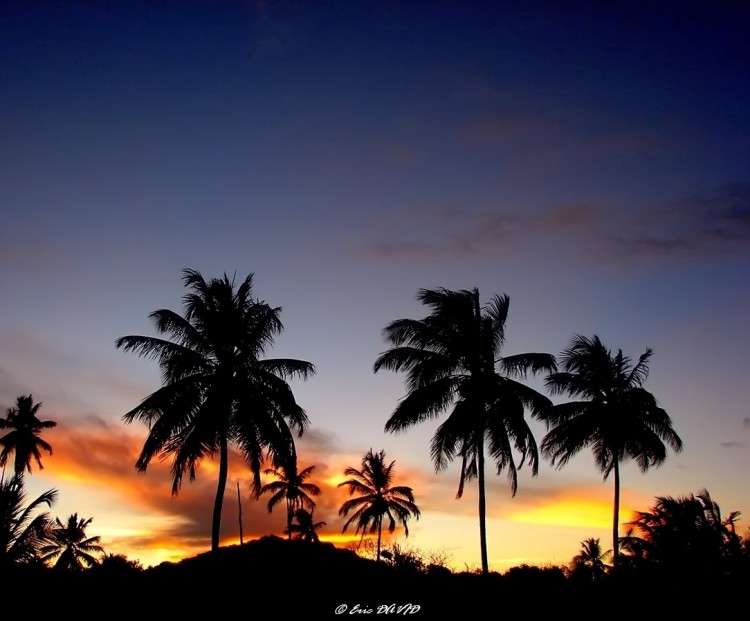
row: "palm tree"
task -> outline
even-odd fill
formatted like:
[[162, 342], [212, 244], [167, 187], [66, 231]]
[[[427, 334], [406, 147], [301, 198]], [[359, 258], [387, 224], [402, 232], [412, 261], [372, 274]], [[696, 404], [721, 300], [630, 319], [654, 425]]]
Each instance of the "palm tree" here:
[[[462, 463], [457, 498], [462, 497], [465, 481], [478, 478], [478, 503], [482, 572], [488, 574], [486, 526], [485, 448], [497, 467], [498, 474], [507, 469], [512, 495], [517, 491], [517, 469], [528, 460], [533, 476], [538, 472], [538, 452], [536, 442], [525, 418], [525, 410], [529, 410], [532, 416], [538, 416], [552, 404], [548, 398], [518, 381], [531, 373], [555, 371], [555, 357], [545, 353], [530, 353], [504, 356], [500, 353], [505, 341], [505, 327], [509, 306], [508, 295], [494, 296], [486, 306], [481, 306], [478, 289], [454, 291], [441, 288], [434, 290], [421, 289], [416, 297], [432, 311], [425, 319], [402, 319], [391, 322], [384, 330], [384, 338], [393, 346], [377, 358], [373, 371], [384, 369], [407, 372], [407, 394], [398, 404], [384, 428], [390, 432], [402, 432], [415, 425], [437, 417], [447, 409], [451, 412], [432, 437], [431, 452], [436, 471], [443, 470], [455, 457], [461, 457]], [[520, 462], [516, 462], [514, 450], [520, 453]]]
[[653, 351], [648, 348], [635, 363], [620, 350], [614, 355], [596, 335], [592, 339], [576, 334], [570, 346], [561, 353], [560, 361], [563, 371], [550, 374], [545, 383], [552, 394], [564, 394], [580, 400], [556, 405], [547, 411], [545, 419], [549, 430], [542, 443], [542, 451], [557, 468], [561, 468], [575, 455], [584, 448], [591, 447], [597, 464], [605, 480], [614, 473], [613, 567], [617, 565], [619, 552], [618, 547], [620, 490], [620, 463], [633, 458], [642, 472], [662, 464], [667, 456], [665, 442], [675, 451], [682, 451], [682, 441], [673, 429], [670, 417], [658, 404], [654, 396], [642, 387], [648, 375], [648, 363]]
[[387, 517], [389, 521], [388, 530], [393, 534], [398, 521], [403, 525], [407, 538], [409, 533], [407, 521], [412, 516], [419, 520], [420, 511], [415, 503], [412, 488], [404, 486], [393, 486], [395, 460], [386, 466], [384, 450], [374, 454], [371, 448], [363, 458], [360, 471], [350, 466], [345, 470], [344, 475], [354, 477], [339, 484], [338, 487], [348, 487], [350, 496], [358, 494], [358, 498], [352, 498], [344, 502], [339, 511], [339, 515], [345, 516], [354, 511], [352, 515], [345, 523], [342, 532], [346, 531], [351, 524], [356, 523], [356, 533], [361, 532], [360, 544], [368, 530], [370, 534], [377, 533], [377, 560], [380, 561], [383, 519]]
[[736, 524], [741, 512], [734, 511], [724, 518], [719, 507], [706, 489], [701, 489], [698, 494], [675, 498], [670, 496], [657, 497], [655, 505], [648, 510], [636, 512], [634, 518], [628, 525], [631, 529], [626, 537], [621, 539], [622, 546], [631, 553], [630, 559], [642, 565], [652, 564], [665, 568], [669, 573], [704, 574], [715, 574], [730, 573], [743, 558], [742, 539], [736, 531]]
[[313, 512], [301, 508], [294, 511], [293, 517], [298, 523], [293, 525], [290, 521], [287, 531], [291, 537], [292, 533], [295, 533], [295, 539], [311, 543], [318, 543], [320, 540], [316, 531], [327, 524], [323, 521], [314, 522], [313, 517]]
[[276, 467], [264, 470], [264, 474], [274, 476], [278, 479], [266, 484], [260, 489], [259, 495], [271, 493], [267, 506], [269, 514], [282, 500], [286, 500], [287, 512], [287, 530], [290, 540], [292, 532], [292, 519], [298, 510], [306, 509], [311, 513], [317, 505], [310, 496], [318, 496], [322, 492], [316, 484], [305, 482], [316, 466], [310, 466], [297, 472], [296, 454]]
[[0, 429], [11, 429], [0, 440], [0, 464], [3, 468], [4, 473], [6, 463], [11, 452], [15, 452], [14, 467], [16, 474], [26, 471], [32, 473], [31, 462], [35, 460], [39, 468], [43, 470], [40, 448], [52, 455], [52, 447], [44, 440], [39, 437], [39, 433], [44, 429], [53, 428], [58, 424], [52, 421], [42, 421], [36, 416], [43, 403], [34, 403], [31, 394], [17, 397], [15, 406], [7, 410], [6, 419], [0, 419]]
[[582, 573], [590, 577], [591, 580], [598, 581], [606, 576], [608, 566], [604, 563], [604, 559], [610, 552], [603, 552], [601, 546], [599, 538], [589, 538], [581, 542], [582, 547], [581, 552], [572, 558], [572, 570], [575, 575]]
[[50, 542], [42, 547], [42, 559], [46, 561], [56, 561], [53, 566], [57, 569], [79, 571], [99, 563], [97, 556], [104, 554], [103, 548], [99, 545], [100, 537], [86, 537], [85, 529], [89, 526], [93, 518], [79, 519], [76, 512], [68, 517], [67, 521], [63, 524], [59, 518], [55, 518], [55, 525], [50, 532]]
[[292, 359], [262, 359], [263, 355], [283, 328], [280, 318], [281, 309], [252, 298], [252, 273], [238, 286], [226, 275], [206, 281], [198, 271], [188, 269], [183, 271], [183, 282], [190, 292], [184, 296], [184, 317], [166, 308], [150, 314], [158, 333], [171, 336], [172, 340], [146, 336], [127, 336], [117, 339], [115, 346], [157, 360], [162, 370], [163, 386], [123, 416], [128, 423], [137, 419], [149, 424], [150, 430], [135, 467], [143, 472], [155, 456], [172, 458], [172, 494], [178, 494], [185, 473], [194, 481], [198, 465], [203, 459], [219, 454], [219, 475], [213, 513], [211, 546], [213, 551], [219, 547], [221, 513], [228, 472], [228, 449], [231, 442], [238, 447], [252, 472], [254, 493], [259, 494], [261, 465], [267, 456], [277, 465], [294, 453], [294, 430], [300, 436], [309, 423], [304, 410], [297, 404], [286, 378], [311, 376], [315, 369], [311, 363]]
[[51, 507], [57, 498], [57, 490], [51, 488], [26, 505], [23, 476], [20, 472], [11, 477], [0, 481], [0, 568], [13, 563], [30, 563], [39, 559], [42, 546], [47, 542], [51, 523], [48, 512], [39, 512], [43, 506]]

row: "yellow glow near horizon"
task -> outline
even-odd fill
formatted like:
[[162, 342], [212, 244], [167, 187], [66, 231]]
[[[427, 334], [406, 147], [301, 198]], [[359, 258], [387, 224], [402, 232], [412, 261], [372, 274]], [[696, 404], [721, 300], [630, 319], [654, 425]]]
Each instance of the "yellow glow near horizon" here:
[[510, 521], [544, 525], [601, 528], [606, 528], [612, 524], [612, 506], [595, 499], [587, 499], [573, 498], [557, 500], [543, 506], [533, 507], [511, 513], [508, 517]]

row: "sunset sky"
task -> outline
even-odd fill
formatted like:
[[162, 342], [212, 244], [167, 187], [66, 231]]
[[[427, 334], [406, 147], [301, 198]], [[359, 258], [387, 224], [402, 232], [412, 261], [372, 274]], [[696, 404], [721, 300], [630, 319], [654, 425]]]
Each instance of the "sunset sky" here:
[[[578, 332], [637, 358], [648, 346], [654, 350], [647, 387], [671, 416], [685, 450], [644, 475], [630, 462], [623, 469], [623, 523], [634, 509], [646, 510], [657, 495], [688, 495], [706, 487], [725, 513], [739, 509], [743, 534], [749, 525], [750, 408], [748, 394], [750, 231], [750, 49], [747, 40], [748, 11], [727, 2], [229, 2], [68, 2], [8, 0], [0, 4], [0, 406], [2, 414], [24, 393], [43, 403], [39, 417], [59, 424], [43, 436], [55, 450], [28, 479], [29, 495], [59, 489], [52, 515], [94, 517], [87, 533], [101, 536], [104, 547], [149, 565], [208, 550], [218, 462], [204, 462], [196, 480], [171, 497], [168, 463], [154, 463], [144, 475], [133, 468], [147, 431], [121, 417], [161, 384], [156, 364], [114, 348], [115, 338], [131, 334], [155, 334], [147, 316], [157, 308], [181, 309], [181, 269], [196, 268], [206, 277], [254, 273], [255, 296], [281, 308], [285, 329], [268, 356], [306, 359], [318, 367], [313, 379], [291, 383], [312, 424], [300, 442], [300, 466], [317, 465], [313, 480], [323, 488], [314, 519], [327, 521], [323, 538], [345, 545], [338, 509], [347, 496], [335, 487], [370, 447], [395, 460], [398, 483], [412, 486], [423, 515], [397, 543], [447, 555], [456, 569], [480, 565], [476, 485], [457, 501], [458, 464], [435, 474], [428, 447], [439, 420], [396, 436], [384, 433], [384, 425], [405, 390], [403, 375], [372, 371], [388, 321], [427, 314], [415, 297], [419, 288], [479, 289], [483, 300], [505, 292], [511, 297], [504, 354], [532, 351], [560, 352]], [[537, 478], [523, 468], [514, 498], [505, 473], [488, 477], [488, 538], [490, 567], [567, 562], [590, 536], [609, 548], [612, 492], [586, 451], [560, 471], [544, 463]], [[236, 483], [240, 482], [245, 537], [282, 533], [285, 515], [249, 498], [249, 471], [233, 453], [221, 535], [225, 543], [238, 542]], [[546, 429], [532, 422], [539, 443]]]

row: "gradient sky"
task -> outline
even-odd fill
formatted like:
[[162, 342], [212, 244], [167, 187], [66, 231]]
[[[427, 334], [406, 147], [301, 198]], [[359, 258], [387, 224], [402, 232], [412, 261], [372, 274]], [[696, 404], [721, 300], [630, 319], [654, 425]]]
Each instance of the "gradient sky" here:
[[[61, 493], [52, 515], [94, 517], [88, 533], [101, 535], [105, 548], [151, 564], [208, 549], [217, 464], [205, 462], [196, 480], [172, 498], [166, 464], [154, 463], [144, 475], [133, 468], [147, 429], [122, 423], [122, 415], [161, 384], [155, 364], [114, 348], [117, 336], [154, 333], [147, 314], [158, 308], [181, 309], [181, 269], [198, 268], [206, 277], [254, 273], [255, 295], [283, 309], [284, 331], [270, 355], [310, 360], [318, 367], [315, 378], [292, 385], [312, 424], [300, 444], [300, 466], [318, 465], [313, 479], [324, 487], [315, 519], [327, 521], [326, 538], [346, 545], [337, 511], [345, 496], [334, 487], [371, 446], [395, 460], [399, 483], [412, 486], [424, 514], [397, 543], [447, 554], [455, 568], [479, 566], [475, 485], [456, 501], [458, 468], [435, 474], [428, 445], [438, 421], [393, 437], [383, 427], [405, 389], [402, 375], [371, 371], [376, 356], [386, 348], [380, 331], [392, 319], [426, 315], [416, 298], [418, 288], [479, 289], [483, 299], [506, 292], [511, 298], [505, 353], [563, 350], [573, 334], [599, 335], [606, 345], [637, 358], [648, 346], [654, 349], [647, 386], [671, 416], [685, 450], [645, 476], [631, 463], [623, 469], [623, 522], [631, 509], [647, 509], [657, 495], [686, 495], [707, 488], [724, 512], [742, 510], [741, 529], [747, 529], [750, 438], [747, 373], [750, 246], [750, 49], [747, 43], [748, 10], [717, 2], [526, 3], [522, 2], [113, 2], [3, 2], [0, 6], [0, 287], [0, 406], [5, 410], [23, 393], [44, 403], [39, 415], [60, 425], [44, 435], [55, 451], [28, 480], [31, 495], [55, 486]], [[490, 568], [569, 561], [587, 537], [600, 537], [608, 549], [613, 482], [603, 482], [588, 452], [558, 472], [545, 463], [535, 479], [524, 469], [513, 499], [505, 474], [488, 478]], [[245, 535], [281, 534], [285, 516], [249, 499], [248, 472], [233, 455], [222, 534], [227, 543], [237, 540], [236, 482], [241, 483]], [[533, 422], [538, 442], [546, 430]]]

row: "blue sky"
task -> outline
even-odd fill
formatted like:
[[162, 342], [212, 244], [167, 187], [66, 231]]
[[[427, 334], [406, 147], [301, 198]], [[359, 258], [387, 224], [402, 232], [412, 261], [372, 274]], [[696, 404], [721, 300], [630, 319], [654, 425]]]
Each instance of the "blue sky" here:
[[[446, 547], [459, 565], [479, 563], [474, 499], [453, 500], [458, 472], [434, 473], [429, 460], [430, 424], [400, 436], [385, 435], [382, 427], [405, 390], [402, 376], [372, 372], [373, 361], [386, 347], [380, 331], [392, 319], [425, 315], [415, 296], [419, 287], [479, 288], [483, 298], [506, 292], [511, 301], [506, 352], [561, 351], [574, 333], [598, 336], [635, 358], [649, 346], [654, 349], [648, 386], [671, 416], [686, 449], [646, 476], [630, 464], [623, 475], [626, 501], [641, 510], [657, 495], [682, 495], [707, 487], [723, 509], [750, 512], [745, 481], [750, 450], [746, 370], [750, 220], [747, 11], [725, 3], [577, 3], [257, 2], [5, 3], [0, 10], [0, 200], [3, 226], [0, 230], [0, 406], [10, 407], [19, 394], [33, 393], [46, 416], [61, 423], [48, 439], [58, 449], [29, 481], [35, 491], [59, 486], [58, 512], [91, 515], [111, 547], [151, 561], [179, 553], [145, 538], [172, 529], [188, 551], [207, 548], [213, 479], [209, 470], [173, 500], [163, 472], [135, 475], [129, 452], [107, 451], [108, 442], [137, 450], [146, 430], [121, 423], [121, 416], [159, 385], [158, 370], [150, 363], [114, 349], [114, 340], [124, 334], [153, 334], [147, 315], [156, 308], [180, 309], [182, 268], [193, 267], [208, 276], [254, 273], [255, 293], [283, 311], [284, 331], [271, 354], [310, 360], [319, 368], [315, 378], [292, 384], [313, 425], [303, 446], [323, 477], [333, 478], [372, 446], [396, 460], [425, 506], [408, 542], [426, 549]], [[492, 478], [490, 554], [492, 565], [568, 560], [587, 536], [609, 536], [589, 505], [567, 524], [558, 500], [608, 507], [612, 482], [602, 483], [589, 454], [583, 454], [560, 472], [543, 467], [537, 479], [523, 474], [513, 500], [504, 475]], [[254, 504], [255, 534], [281, 530], [283, 519]], [[334, 488], [320, 510], [330, 533], [341, 531]], [[228, 505], [224, 533], [234, 533]], [[154, 488], [137, 502], [139, 485]], [[131, 477], [117, 493], [116, 477]]]

